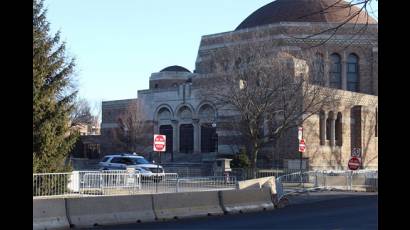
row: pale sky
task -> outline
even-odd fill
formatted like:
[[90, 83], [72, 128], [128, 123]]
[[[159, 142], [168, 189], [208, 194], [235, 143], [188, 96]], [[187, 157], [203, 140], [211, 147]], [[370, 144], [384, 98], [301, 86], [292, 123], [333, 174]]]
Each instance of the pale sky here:
[[[76, 58], [79, 96], [87, 99], [93, 105], [104, 100], [112, 100], [136, 98], [138, 90], [148, 89], [150, 74], [171, 65], [181, 65], [193, 72], [201, 36], [234, 30], [242, 21], [254, 11], [272, 1], [272, 0], [154, 0], [147, 1], [139, 0], [46, 0], [44, 5], [48, 8], [47, 18], [51, 25], [52, 33], [60, 29], [62, 40], [66, 42], [68, 54]], [[377, 5], [372, 6], [377, 9]]]

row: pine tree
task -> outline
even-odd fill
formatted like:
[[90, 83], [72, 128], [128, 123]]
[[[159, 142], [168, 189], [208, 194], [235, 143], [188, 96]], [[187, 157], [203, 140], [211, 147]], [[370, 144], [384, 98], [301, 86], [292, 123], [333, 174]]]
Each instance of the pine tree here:
[[77, 92], [73, 84], [74, 58], [68, 58], [65, 54], [65, 43], [60, 42], [60, 35], [58, 31], [54, 36], [50, 34], [49, 23], [46, 19], [46, 11], [43, 6], [43, 0], [33, 0], [33, 172], [60, 172], [68, 169], [65, 163], [65, 161], [79, 134], [70, 131], [70, 115], [74, 106], [74, 102]]

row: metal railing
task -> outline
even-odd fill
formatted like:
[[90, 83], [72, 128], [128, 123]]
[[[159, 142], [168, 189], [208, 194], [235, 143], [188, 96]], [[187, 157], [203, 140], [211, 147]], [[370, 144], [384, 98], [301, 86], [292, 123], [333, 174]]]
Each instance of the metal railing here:
[[[300, 172], [300, 169], [296, 169], [278, 168], [269, 168], [261, 169], [263, 168], [259, 168], [257, 169], [256, 170], [256, 178], [266, 177], [275, 176], [273, 177], [278, 177], [284, 175], [286, 175], [297, 172]], [[238, 180], [242, 180], [253, 179], [253, 169], [251, 168], [232, 168], [232, 172], [230, 174], [233, 176], [237, 176]]]
[[113, 195], [143, 194], [162, 193], [187, 192], [236, 189], [236, 177], [227, 176], [197, 177], [187, 177], [181, 178], [175, 173], [164, 173], [149, 175], [137, 173], [130, 173], [123, 170], [109, 171], [76, 171], [68, 173], [51, 173], [33, 174], [33, 197], [68, 196], [90, 196]]
[[197, 177], [212, 176], [212, 172], [209, 170], [205, 170], [204, 168], [192, 167], [172, 167], [166, 166], [168, 167], [164, 167], [165, 172], [170, 173], [174, 173], [178, 174], [179, 177]]
[[279, 200], [289, 194], [304, 191], [318, 189], [337, 189], [349, 191], [378, 191], [378, 170], [362, 170], [354, 171], [332, 170], [317, 170], [315, 171], [299, 172], [283, 175], [276, 178], [276, 183], [277, 199]]

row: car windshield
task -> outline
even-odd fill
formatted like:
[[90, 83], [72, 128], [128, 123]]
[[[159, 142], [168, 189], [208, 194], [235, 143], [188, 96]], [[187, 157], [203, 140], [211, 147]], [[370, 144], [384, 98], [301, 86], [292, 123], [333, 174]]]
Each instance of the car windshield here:
[[149, 163], [146, 159], [142, 158], [131, 158], [135, 165], [136, 164], [149, 164]]

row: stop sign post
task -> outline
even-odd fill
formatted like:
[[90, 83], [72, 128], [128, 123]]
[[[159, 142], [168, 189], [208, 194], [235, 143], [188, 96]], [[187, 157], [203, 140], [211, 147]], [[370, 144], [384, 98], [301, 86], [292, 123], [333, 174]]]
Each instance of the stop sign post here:
[[355, 170], [359, 169], [360, 165], [361, 165], [360, 160], [358, 157], [353, 157], [349, 160], [348, 164], [348, 168], [351, 170]]
[[[159, 156], [159, 163], [161, 163], [161, 152], [165, 152], [166, 150], [166, 136], [164, 135], [154, 134], [153, 149], [153, 151], [158, 152]], [[157, 171], [158, 173], [159, 164], [157, 164]]]
[[[302, 135], [303, 135], [302, 131], [303, 133], [303, 128], [299, 127], [298, 134], [299, 144], [300, 160], [300, 170], [302, 174], [302, 155], [305, 151], [306, 149], [305, 142], [305, 138], [304, 140]], [[304, 186], [304, 182], [303, 184], [302, 175], [300, 178], [300, 182], [302, 185], [302, 189]]]

